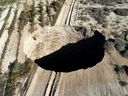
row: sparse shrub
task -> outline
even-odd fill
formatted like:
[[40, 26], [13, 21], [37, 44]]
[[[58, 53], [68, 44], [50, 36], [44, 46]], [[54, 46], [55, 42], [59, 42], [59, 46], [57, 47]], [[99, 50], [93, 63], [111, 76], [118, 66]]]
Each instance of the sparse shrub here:
[[38, 19], [40, 22], [39, 24], [42, 28], [45, 24], [44, 23], [44, 19], [42, 18], [44, 18], [43, 14], [44, 16], [43, 11], [43, 5], [44, 7], [43, 3], [40, 3], [39, 6], [39, 10], [38, 11], [40, 15]]
[[123, 65], [121, 66], [122, 70], [124, 70], [128, 77], [128, 66], [127, 65]]
[[128, 83], [123, 81], [119, 81], [119, 84], [122, 86], [126, 86]]
[[121, 16], [128, 16], [128, 9], [118, 9], [114, 10], [114, 13]]
[[114, 70], [116, 73], [120, 73], [121, 71], [121, 67], [118, 65], [114, 65]]
[[53, 7], [56, 13], [57, 12], [60, 10], [61, 6], [57, 1], [53, 1], [51, 4], [51, 7]]
[[0, 6], [0, 11], [1, 13], [2, 9]]
[[29, 19], [29, 12], [27, 11], [22, 11], [18, 19], [19, 19], [19, 24], [17, 32], [21, 32], [22, 29], [23, 31], [23, 27], [28, 23]]
[[31, 10], [29, 10], [29, 22], [33, 23], [34, 21], [35, 15], [36, 13], [34, 5], [31, 5]]
[[114, 65], [114, 71], [117, 73], [122, 73], [120, 72], [124, 73], [125, 72], [128, 77], [128, 66], [126, 65], [118, 66], [120, 65]]
[[109, 38], [110, 39], [106, 40], [106, 42], [104, 46], [106, 51], [107, 52], [111, 54], [111, 49], [112, 51], [115, 43], [115, 39]]
[[121, 38], [117, 38], [116, 40], [115, 47], [116, 49], [123, 57], [128, 58], [128, 49], [127, 51], [128, 47], [128, 43], [124, 40]]

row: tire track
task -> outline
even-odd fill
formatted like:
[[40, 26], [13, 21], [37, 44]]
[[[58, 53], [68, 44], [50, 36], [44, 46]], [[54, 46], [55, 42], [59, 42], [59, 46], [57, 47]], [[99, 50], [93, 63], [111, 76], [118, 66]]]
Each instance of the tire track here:
[[53, 81], [52, 85], [49, 96], [54, 96], [57, 88], [60, 80], [61, 74], [60, 72], [56, 72], [55, 77]]
[[6, 17], [5, 18], [4, 17], [5, 21], [0, 31], [0, 39], [2, 35], [6, 26], [8, 20], [10, 16], [11, 10], [13, 8], [10, 7]]
[[33, 78], [38, 66], [35, 66], [34, 64], [32, 71], [29, 75], [26, 81], [25, 82], [25, 83], [21, 89], [19, 91], [17, 96], [26, 96], [26, 94], [28, 90]]
[[74, 7], [76, 0], [72, 0], [71, 6], [66, 20], [65, 23], [66, 25], [70, 25], [71, 18]]
[[49, 83], [52, 77], [52, 72], [51, 70], [49, 77], [49, 79], [46, 86], [45, 90], [43, 94], [43, 96], [46, 96], [48, 87], [49, 85]]

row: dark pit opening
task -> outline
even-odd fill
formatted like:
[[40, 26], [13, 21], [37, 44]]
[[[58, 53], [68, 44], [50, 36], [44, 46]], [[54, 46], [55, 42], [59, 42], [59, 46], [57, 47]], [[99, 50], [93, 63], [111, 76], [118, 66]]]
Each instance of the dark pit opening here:
[[53, 71], [58, 72], [69, 72], [74, 71], [80, 69], [85, 69], [89, 67], [95, 66], [98, 62], [102, 61], [102, 60], [104, 56], [104, 50], [105, 38], [102, 34], [97, 31], [95, 31], [93, 36], [89, 38], [82, 40], [81, 40], [76, 43], [69, 44], [64, 46], [60, 49], [57, 51], [56, 51], [49, 55], [43, 57], [39, 59], [35, 60], [35, 63], [39, 65], [40, 67], [44, 69]]

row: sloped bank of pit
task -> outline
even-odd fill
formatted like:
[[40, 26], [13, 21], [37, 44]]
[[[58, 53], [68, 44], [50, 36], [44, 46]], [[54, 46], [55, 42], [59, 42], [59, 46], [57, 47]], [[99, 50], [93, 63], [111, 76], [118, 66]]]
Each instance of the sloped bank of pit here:
[[[53, 52], [54, 52], [59, 49], [63, 46], [69, 43], [74, 43], [84, 38], [84, 32], [78, 32], [83, 30], [76, 31], [74, 27], [72, 26], [55, 26], [53, 27], [45, 27], [41, 29], [37, 30], [37, 34], [35, 34], [31, 36], [28, 37], [30, 38], [27, 38], [24, 44], [24, 52], [27, 56], [29, 58], [33, 60], [40, 58], [49, 54]], [[33, 37], [35, 38], [37, 39], [33, 39]]]

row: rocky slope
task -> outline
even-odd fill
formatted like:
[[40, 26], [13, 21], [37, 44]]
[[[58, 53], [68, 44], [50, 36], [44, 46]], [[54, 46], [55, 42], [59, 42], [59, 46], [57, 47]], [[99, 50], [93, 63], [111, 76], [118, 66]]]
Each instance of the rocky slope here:
[[[2, 0], [0, 3], [0, 96], [127, 96], [128, 94], [128, 28], [128, 0], [34, 0]], [[64, 71], [70, 68], [70, 72], [66, 72]], [[95, 32], [97, 32], [102, 35], [96, 35]], [[42, 62], [38, 62], [39, 59]], [[100, 58], [100, 60], [96, 59]], [[84, 64], [82, 64], [84, 60]]]

